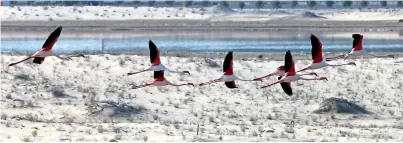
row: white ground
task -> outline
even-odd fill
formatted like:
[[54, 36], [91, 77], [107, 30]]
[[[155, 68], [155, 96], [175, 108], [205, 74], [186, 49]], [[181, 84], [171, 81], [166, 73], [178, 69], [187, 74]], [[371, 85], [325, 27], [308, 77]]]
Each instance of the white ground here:
[[207, 8], [172, 8], [162, 7], [158, 8], [148, 7], [134, 7], [86, 6], [81, 7], [71, 6], [67, 7], [57, 6], [23, 6], [7, 7], [1, 6], [1, 20], [6, 21], [19, 21], [42, 20], [46, 21], [67, 20], [123, 20], [146, 19], [207, 19], [211, 20], [248, 21], [254, 21], [269, 20], [287, 17], [291, 17], [299, 19], [314, 19], [316, 18], [300, 16], [300, 14], [306, 11], [309, 11], [319, 16], [322, 16], [329, 20], [341, 21], [346, 20], [350, 21], [375, 20], [396, 20], [403, 19], [403, 9], [394, 8], [384, 9], [327, 9], [323, 10], [289, 9], [282, 9], [281, 11], [273, 10], [265, 10], [259, 11], [253, 10], [237, 11], [233, 11], [227, 8], [219, 6], [215, 6]]
[[[149, 57], [132, 55], [94, 55], [71, 61], [63, 61], [49, 56], [42, 65], [35, 65], [30, 61], [8, 68], [9, 63], [25, 57], [1, 55], [1, 120], [0, 141], [14, 142], [19, 141], [59, 141], [63, 140], [80, 141], [107, 141], [113, 139], [128, 141], [252, 141], [403, 141], [403, 112], [402, 108], [403, 76], [403, 63], [396, 63], [402, 59], [367, 59], [355, 60], [357, 67], [348, 66], [315, 70], [319, 75], [328, 77], [329, 81], [299, 81], [293, 84], [294, 95], [290, 97], [284, 94], [280, 86], [264, 89], [256, 89], [260, 86], [267, 84], [278, 78], [272, 77], [260, 82], [237, 82], [239, 89], [226, 89], [223, 83], [200, 87], [148, 87], [141, 89], [130, 89], [129, 83], [141, 84], [152, 81], [152, 71], [126, 77], [127, 72], [141, 70], [149, 66]], [[200, 58], [161, 57], [161, 61], [167, 66], [173, 69], [189, 70], [192, 75], [182, 75], [166, 72], [166, 78], [175, 83], [191, 82], [198, 83], [221, 76], [222, 56], [211, 60]], [[357, 115], [335, 114], [335, 120], [329, 114], [313, 114], [312, 111], [317, 108], [322, 101], [331, 97], [343, 98], [354, 102], [375, 113], [371, 115]], [[234, 71], [240, 78], [249, 79], [271, 72], [284, 62], [253, 59], [243, 61], [235, 52]], [[123, 111], [122, 107], [109, 107], [98, 113], [92, 108], [93, 115], [88, 115], [88, 105], [109, 105], [100, 101], [111, 101], [132, 107], [131, 111], [112, 114], [116, 110]], [[301, 68], [310, 61], [296, 61], [297, 68]], [[295, 128], [289, 128], [290, 120], [295, 122]], [[200, 134], [196, 136], [197, 124], [200, 124]], [[210, 66], [215, 62], [219, 67]], [[340, 64], [345, 61], [335, 61]], [[32, 135], [36, 130], [37, 136]]]

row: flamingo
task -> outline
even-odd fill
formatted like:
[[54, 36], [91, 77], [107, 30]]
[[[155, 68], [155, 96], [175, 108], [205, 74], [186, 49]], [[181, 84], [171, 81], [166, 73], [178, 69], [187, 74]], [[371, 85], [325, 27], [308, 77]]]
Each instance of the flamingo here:
[[150, 40], [149, 43], [150, 57], [151, 63], [152, 65], [148, 68], [144, 70], [138, 72], [128, 73], [128, 75], [131, 75], [141, 73], [147, 71], [165, 71], [165, 70], [170, 72], [177, 73], [185, 73], [190, 74], [190, 72], [188, 71], [174, 71], [167, 68], [160, 62], [160, 54], [159, 50], [155, 44]]
[[199, 86], [207, 85], [210, 84], [220, 82], [225, 82], [225, 85], [229, 88], [238, 88], [235, 83], [235, 80], [248, 81], [256, 81], [254, 80], [246, 80], [238, 78], [233, 72], [233, 53], [231, 50], [226, 56], [224, 60], [223, 67], [223, 74], [220, 78], [203, 83], [199, 84]]
[[351, 55], [369, 55], [373, 57], [382, 58], [387, 58], [389, 57], [394, 58], [394, 56], [392, 55], [384, 55], [386, 56], [381, 55], [377, 55], [369, 53], [363, 48], [363, 40], [364, 36], [360, 34], [352, 34], [353, 42], [352, 50], [347, 54], [345, 55], [341, 55], [334, 57], [330, 58], [326, 58], [326, 61], [330, 61], [340, 59], [342, 58], [347, 59], [348, 56]]
[[305, 78], [301, 76], [304, 76], [300, 74], [296, 74], [295, 69], [294, 62], [290, 51], [289, 50], [286, 52], [285, 59], [285, 72], [284, 76], [280, 76], [277, 81], [261, 87], [262, 88], [266, 88], [274, 85], [280, 83], [283, 90], [287, 95], [291, 96], [292, 94], [291, 82], [293, 82], [299, 80], [327, 80], [327, 78], [326, 77], [312, 78]]
[[149, 86], [153, 85], [156, 86], [168, 86], [166, 85], [179, 86], [190, 85], [194, 86], [194, 84], [192, 83], [176, 84], [174, 84], [165, 79], [164, 75], [164, 71], [154, 71], [154, 81], [152, 83], [148, 83], [143, 85], [138, 86], [134, 86], [131, 88], [135, 89]]
[[65, 57], [62, 57], [54, 53], [53, 54], [52, 48], [57, 41], [59, 37], [62, 30], [62, 28], [60, 25], [56, 30], [51, 33], [43, 45], [41, 50], [38, 51], [34, 54], [20, 61], [13, 63], [9, 64], [9, 66], [13, 66], [20, 63], [30, 59], [33, 58], [33, 63], [40, 64], [44, 62], [45, 57], [54, 56], [55, 56], [60, 59], [65, 60], [71, 60], [71, 57], [84, 57], [84, 55], [82, 54], [73, 55]]
[[[283, 76], [285, 73], [284, 66], [281, 66], [277, 68], [277, 70], [267, 75], [257, 78], [253, 79], [254, 80], [260, 80], [264, 78], [266, 78], [272, 76], [277, 76], [275, 75], [279, 76]], [[311, 72], [313, 73], [303, 74], [304, 75], [313, 75], [318, 76], [315, 72]]]
[[311, 39], [312, 51], [311, 49], [312, 58], [313, 62], [311, 64], [304, 68], [296, 72], [306, 71], [304, 70], [313, 69], [317, 69], [329, 66], [337, 66], [352, 65], [356, 66], [357, 65], [353, 62], [345, 63], [346, 64], [335, 65], [329, 64], [323, 60], [322, 48], [322, 44], [319, 39], [315, 36], [311, 34], [310, 41]]

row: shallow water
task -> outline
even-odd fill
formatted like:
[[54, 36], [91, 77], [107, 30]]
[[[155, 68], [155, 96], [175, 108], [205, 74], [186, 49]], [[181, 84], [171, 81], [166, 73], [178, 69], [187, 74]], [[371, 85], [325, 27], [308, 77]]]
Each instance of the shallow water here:
[[[116, 36], [112, 37], [107, 35], [102, 37], [81, 36], [82, 34], [75, 36], [64, 36], [55, 44], [54, 49], [57, 52], [66, 52], [83, 51], [90, 52], [94, 51], [117, 52], [125, 52], [148, 51], [148, 42], [151, 38], [155, 44], [159, 47], [161, 51], [205, 52], [230, 51], [228, 50], [247, 52], [282, 52], [286, 50], [292, 50], [295, 52], [310, 52], [311, 46], [308, 33], [295, 33], [281, 34], [281, 36], [272, 36], [277, 34], [274, 33], [260, 35], [250, 31], [250, 35], [243, 33], [240, 36], [239, 33], [229, 33], [218, 35], [212, 33], [197, 35], [190, 35], [184, 34], [174, 35], [170, 33], [161, 34], [157, 36], [144, 34], [144, 35], [139, 34], [135, 36]], [[46, 36], [34, 37], [25, 36], [24, 38], [8, 37], [5, 35], [1, 42], [1, 47], [3, 52], [33, 52], [40, 48], [44, 42]], [[403, 52], [403, 39], [398, 34], [397, 38], [386, 38], [381, 35], [377, 37], [376, 35], [364, 40], [364, 47], [371, 52]], [[342, 36], [339, 34], [319, 34], [317, 35], [321, 40], [324, 47], [324, 52], [345, 52], [350, 50], [352, 46], [352, 39], [349, 33]]]

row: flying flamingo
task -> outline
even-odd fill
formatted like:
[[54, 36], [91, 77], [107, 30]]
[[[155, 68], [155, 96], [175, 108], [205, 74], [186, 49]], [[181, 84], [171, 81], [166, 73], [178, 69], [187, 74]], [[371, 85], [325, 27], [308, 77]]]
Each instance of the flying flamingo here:
[[238, 88], [235, 83], [235, 80], [248, 81], [256, 81], [254, 80], [246, 80], [238, 78], [233, 72], [233, 53], [231, 50], [226, 56], [224, 60], [223, 67], [223, 74], [220, 78], [207, 82], [199, 84], [201, 86], [210, 84], [220, 82], [225, 82], [225, 85], [229, 88]]
[[363, 47], [363, 40], [364, 36], [360, 34], [352, 34], [353, 42], [352, 50], [346, 55], [341, 55], [334, 57], [330, 58], [326, 58], [326, 61], [330, 61], [340, 59], [342, 58], [347, 59], [348, 56], [351, 55], [369, 55], [375, 57], [381, 58], [385, 58], [389, 57], [394, 58], [394, 56], [392, 55], [385, 55], [387, 56], [380, 55], [376, 55], [368, 53]]
[[55, 56], [63, 60], [71, 60], [71, 57], [84, 57], [84, 55], [82, 54], [73, 55], [65, 57], [62, 57], [52, 52], [52, 48], [53, 46], [57, 41], [59, 37], [62, 30], [62, 28], [61, 26], [51, 33], [43, 45], [41, 50], [37, 51], [36, 53], [31, 56], [30, 56], [25, 59], [21, 60], [21, 61], [9, 64], [9, 66], [13, 66], [20, 63], [30, 59], [33, 58], [33, 63], [40, 64], [44, 62], [45, 57], [54, 56]]
[[313, 69], [317, 69], [329, 66], [339, 66], [348, 65], [352, 65], [356, 66], [357, 65], [353, 62], [345, 63], [346, 64], [335, 65], [329, 64], [323, 60], [322, 48], [322, 44], [318, 38], [316, 36], [312, 35], [311, 34], [310, 41], [311, 39], [312, 51], [311, 49], [312, 58], [313, 62], [311, 64], [304, 68], [296, 72], [306, 71], [304, 70]]
[[[281, 66], [277, 68], [277, 70], [272, 73], [269, 74], [258, 78], [252, 79], [255, 80], [262, 80], [260, 79], [266, 78], [272, 76], [283, 76], [285, 74], [285, 70], [284, 66]], [[304, 75], [313, 75], [318, 76], [315, 72], [311, 72], [313, 73], [303, 74]]]
[[272, 83], [265, 86], [260, 87], [262, 88], [266, 88], [274, 85], [280, 83], [283, 90], [287, 95], [291, 96], [292, 94], [291, 82], [293, 82], [299, 80], [327, 80], [327, 78], [325, 77], [315, 78], [311, 79], [302, 77], [304, 75], [298, 74], [296, 74], [295, 69], [294, 62], [290, 51], [289, 50], [286, 52], [285, 59], [285, 72], [284, 76], [280, 76], [278, 79], [278, 81]]
[[170, 72], [177, 73], [185, 73], [190, 74], [189, 71], [174, 71], [167, 68], [160, 62], [160, 54], [159, 50], [155, 44], [150, 40], [149, 43], [150, 57], [151, 63], [152, 65], [148, 68], [144, 70], [138, 72], [128, 73], [128, 75], [138, 74], [139, 73], [147, 71], [165, 71], [165, 70]]
[[152, 83], [148, 83], [143, 85], [138, 86], [134, 86], [131, 88], [135, 89], [149, 86], [155, 85], [153, 86], [168, 86], [166, 85], [179, 86], [190, 85], [194, 86], [194, 84], [192, 83], [178, 84], [174, 84], [165, 79], [164, 75], [164, 71], [154, 71], [154, 81]]

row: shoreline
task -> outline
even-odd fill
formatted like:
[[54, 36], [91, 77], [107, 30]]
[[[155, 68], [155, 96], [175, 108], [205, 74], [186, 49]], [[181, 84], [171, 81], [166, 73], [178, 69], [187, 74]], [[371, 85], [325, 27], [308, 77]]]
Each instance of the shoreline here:
[[40, 31], [53, 29], [56, 26], [63, 26], [73, 31], [97, 31], [101, 32], [122, 31], [282, 31], [280, 32], [289, 31], [297, 31], [301, 32], [305, 31], [324, 32], [403, 32], [403, 22], [398, 22], [398, 20], [368, 21], [342, 21], [320, 20], [276, 20], [254, 21], [221, 21], [199, 20], [84, 20], [48, 21], [33, 21], [27, 20], [25, 21], [1, 21], [1, 31]]

